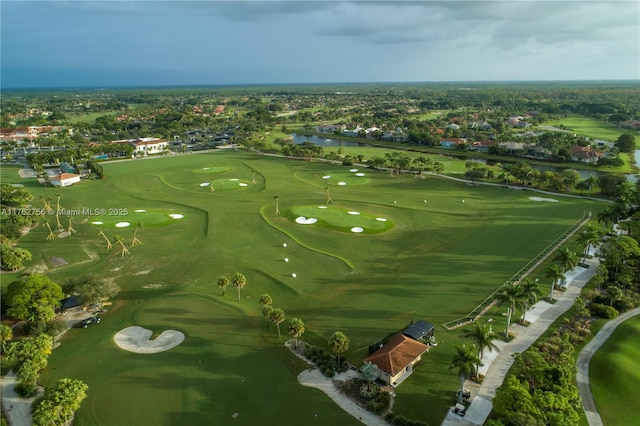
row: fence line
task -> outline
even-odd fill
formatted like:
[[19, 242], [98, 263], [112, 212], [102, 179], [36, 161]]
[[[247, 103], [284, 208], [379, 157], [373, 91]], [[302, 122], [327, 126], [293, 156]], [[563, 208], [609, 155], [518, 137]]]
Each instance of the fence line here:
[[517, 284], [535, 269], [539, 264], [545, 260], [555, 251], [557, 247], [563, 243], [569, 238], [591, 218], [592, 214], [584, 212], [581, 218], [559, 237], [551, 243], [517, 272], [486, 298], [469, 313], [464, 317], [453, 320], [442, 325], [448, 330], [453, 330], [473, 322], [480, 318], [497, 303], [497, 298], [498, 294], [502, 293], [505, 286], [511, 284]]

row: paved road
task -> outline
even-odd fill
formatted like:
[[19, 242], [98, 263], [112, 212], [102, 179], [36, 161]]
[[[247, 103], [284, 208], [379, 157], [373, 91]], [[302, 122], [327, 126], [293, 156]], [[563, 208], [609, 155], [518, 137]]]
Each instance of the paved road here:
[[539, 338], [557, 318], [573, 306], [574, 301], [579, 295], [582, 288], [595, 274], [599, 261], [595, 258], [585, 260], [590, 267], [573, 279], [566, 291], [555, 294], [556, 302], [550, 307], [533, 323], [527, 327], [523, 327], [517, 324], [513, 325], [512, 330], [516, 336], [512, 341], [501, 350], [496, 358], [491, 364], [483, 381], [471, 403], [464, 418], [449, 412], [441, 426], [456, 426], [483, 425], [492, 411], [492, 401], [495, 396], [495, 391], [503, 382], [505, 377], [514, 361], [513, 355], [523, 352], [536, 342]]
[[636, 308], [618, 316], [618, 317], [606, 323], [603, 327], [582, 350], [577, 357], [577, 365], [578, 371], [576, 377], [578, 388], [587, 420], [590, 426], [603, 426], [603, 423], [598, 412], [590, 387], [589, 376], [589, 367], [591, 359], [594, 354], [611, 335], [618, 326], [629, 318], [640, 315], [640, 308]]

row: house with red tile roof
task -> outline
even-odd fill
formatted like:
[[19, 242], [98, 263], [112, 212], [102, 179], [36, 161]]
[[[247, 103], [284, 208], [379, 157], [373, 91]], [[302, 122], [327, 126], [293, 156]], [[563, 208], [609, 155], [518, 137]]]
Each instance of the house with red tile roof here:
[[429, 346], [402, 334], [398, 333], [379, 349], [363, 360], [372, 363], [378, 367], [379, 373], [379, 379], [395, 387], [401, 383], [412, 374], [414, 368], [421, 360], [422, 355], [429, 350]]
[[569, 150], [571, 160], [584, 163], [595, 164], [597, 163], [599, 159], [606, 156], [605, 152], [593, 149], [593, 148], [584, 146], [574, 145]]
[[80, 182], [80, 175], [71, 173], [62, 173], [57, 176], [50, 178], [50, 182], [52, 186], [63, 187], [69, 186]]

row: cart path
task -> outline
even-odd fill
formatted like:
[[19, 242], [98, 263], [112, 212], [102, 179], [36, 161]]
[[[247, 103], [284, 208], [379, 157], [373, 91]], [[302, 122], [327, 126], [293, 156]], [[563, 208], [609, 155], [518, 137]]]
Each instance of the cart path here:
[[614, 319], [606, 323], [602, 328], [581, 351], [578, 355], [577, 360], [577, 372], [576, 379], [579, 392], [589, 426], [604, 426], [599, 414], [590, 388], [589, 373], [589, 366], [592, 357], [595, 353], [606, 341], [620, 324], [629, 319], [640, 314], [640, 308], [636, 308], [620, 315]]
[[493, 408], [492, 403], [497, 388], [502, 385], [504, 379], [515, 360], [513, 355], [523, 352], [536, 342], [543, 333], [555, 322], [557, 318], [573, 306], [574, 301], [580, 294], [582, 288], [595, 274], [599, 262], [597, 258], [585, 260], [589, 267], [571, 281], [566, 291], [554, 293], [556, 302], [543, 312], [538, 319], [527, 327], [523, 327], [516, 323], [511, 328], [516, 337], [503, 348], [489, 367], [481, 386], [474, 385], [468, 380], [468, 387], [473, 389], [471, 405], [467, 409], [465, 417], [460, 417], [450, 411], [442, 422], [442, 426], [460, 426], [481, 425], [485, 423]]

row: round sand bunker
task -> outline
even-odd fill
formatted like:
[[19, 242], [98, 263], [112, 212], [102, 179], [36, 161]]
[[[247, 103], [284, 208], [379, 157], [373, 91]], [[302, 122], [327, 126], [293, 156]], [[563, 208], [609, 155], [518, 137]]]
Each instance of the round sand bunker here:
[[168, 330], [164, 331], [154, 339], [150, 340], [153, 331], [137, 326], [131, 326], [119, 331], [114, 337], [114, 341], [121, 349], [136, 353], [147, 354], [163, 352], [176, 347], [184, 341], [185, 335], [181, 332], [174, 330]]

